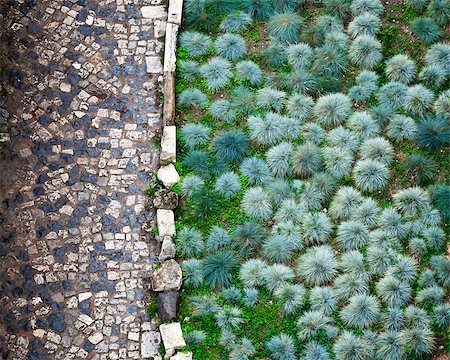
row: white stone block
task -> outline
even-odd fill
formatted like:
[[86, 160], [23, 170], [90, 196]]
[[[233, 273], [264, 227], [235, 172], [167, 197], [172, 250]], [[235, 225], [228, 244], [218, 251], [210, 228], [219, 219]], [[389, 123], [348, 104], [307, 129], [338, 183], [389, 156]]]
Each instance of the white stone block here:
[[168, 188], [178, 183], [180, 179], [180, 178], [173, 164], [169, 164], [160, 168], [157, 173], [157, 176], [160, 181], [164, 184], [164, 186]]
[[143, 332], [141, 338], [141, 357], [145, 359], [153, 359], [160, 354], [159, 353], [158, 351], [161, 340], [160, 333], [156, 331], [149, 331], [147, 332]]
[[176, 126], [164, 126], [163, 133], [161, 141], [161, 146], [160, 161], [165, 164], [172, 162], [176, 162]]
[[166, 352], [170, 350], [177, 349], [187, 346], [183, 338], [182, 333], [181, 327], [180, 323], [171, 323], [169, 324], [164, 324], [160, 325], [159, 329], [160, 329], [161, 336]]
[[152, 5], [149, 6], [142, 6], [141, 9], [142, 16], [145, 18], [156, 19], [166, 18], [166, 13], [163, 5], [155, 6], [150, 6]]
[[175, 229], [175, 225], [174, 214], [172, 210], [161, 209], [157, 209], [157, 223], [159, 236], [163, 237], [166, 236], [170, 236], [170, 237], [174, 236], [176, 231]]

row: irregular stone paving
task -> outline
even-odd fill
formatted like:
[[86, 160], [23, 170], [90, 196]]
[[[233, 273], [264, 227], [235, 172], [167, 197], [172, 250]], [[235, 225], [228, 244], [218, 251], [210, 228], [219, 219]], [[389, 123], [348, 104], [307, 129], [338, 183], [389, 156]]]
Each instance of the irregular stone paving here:
[[157, 261], [150, 229], [155, 225], [155, 215], [144, 193], [157, 168], [158, 152], [151, 142], [161, 131], [159, 95], [162, 79], [161, 55], [166, 15], [162, 0], [0, 0], [0, 128], [8, 130], [11, 141], [1, 148], [0, 181], [0, 359], [131, 359], [154, 358], [161, 340], [155, 324], [146, 313], [145, 292], [152, 265]]

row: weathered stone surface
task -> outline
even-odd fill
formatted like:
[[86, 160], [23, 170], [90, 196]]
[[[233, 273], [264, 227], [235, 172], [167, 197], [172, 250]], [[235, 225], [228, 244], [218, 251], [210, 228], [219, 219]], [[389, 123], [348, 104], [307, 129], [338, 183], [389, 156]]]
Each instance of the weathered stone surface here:
[[175, 245], [172, 240], [170, 236], [164, 236], [162, 241], [160, 253], [158, 259], [162, 262], [166, 260], [174, 258], [176, 254], [176, 249]]
[[159, 351], [159, 346], [161, 342], [161, 337], [159, 332], [155, 331], [146, 331], [148, 332], [143, 332], [141, 336], [141, 357], [145, 359], [152, 359], [159, 354], [158, 349]]
[[162, 292], [157, 295], [157, 305], [159, 318], [163, 321], [168, 321], [173, 320], [176, 318], [178, 302], [179, 298], [179, 293], [176, 291], [168, 291], [166, 292]]
[[191, 352], [183, 353], [185, 352], [178, 352], [178, 353], [171, 357], [170, 360], [192, 360], [193, 358], [193, 356]]
[[145, 18], [156, 19], [161, 18], [165, 18], [166, 14], [164, 7], [164, 6], [157, 5], [159, 6], [142, 6], [141, 9], [142, 16]]
[[163, 68], [160, 58], [157, 56], [149, 56], [145, 58], [146, 64], [147, 73], [149, 73], [158, 74], [162, 72]]
[[165, 73], [174, 73], [176, 68], [176, 49], [177, 37], [179, 26], [175, 24], [168, 23], [166, 28], [165, 47], [164, 67], [163, 69]]
[[177, 349], [184, 347], [186, 344], [183, 337], [180, 323], [176, 322], [177, 323], [164, 324], [160, 325], [159, 329], [160, 329], [161, 336], [166, 352], [170, 350]]
[[162, 164], [167, 164], [171, 162], [176, 162], [176, 126], [164, 126], [163, 133], [161, 141], [161, 147], [160, 160]]
[[170, 22], [176, 24], [181, 25], [182, 12], [183, 4], [183, 0], [170, 0], [169, 2], [168, 15], [167, 22]]
[[161, 209], [157, 209], [157, 223], [159, 236], [163, 237], [166, 236], [174, 236], [176, 231], [175, 229], [175, 225], [174, 214], [172, 210]]
[[180, 289], [182, 282], [182, 271], [180, 266], [175, 260], [171, 259], [166, 261], [162, 263], [161, 267], [155, 270], [152, 275], [153, 290], [158, 292], [175, 290], [176, 291]]
[[169, 187], [174, 185], [179, 182], [180, 178], [173, 164], [169, 164], [165, 166], [163, 166], [158, 170], [157, 175], [158, 179], [165, 185], [163, 186]]
[[174, 210], [178, 205], [178, 195], [174, 192], [170, 190], [166, 189], [162, 189], [160, 190], [156, 191], [153, 197], [153, 204], [156, 209], [161, 209]]

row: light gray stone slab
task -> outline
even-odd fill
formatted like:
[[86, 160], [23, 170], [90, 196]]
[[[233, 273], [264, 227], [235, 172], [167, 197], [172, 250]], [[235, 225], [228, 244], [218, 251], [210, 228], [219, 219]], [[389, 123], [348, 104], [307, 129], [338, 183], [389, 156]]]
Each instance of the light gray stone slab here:
[[143, 332], [141, 336], [141, 357], [145, 359], [152, 359], [157, 356], [159, 355], [158, 351], [160, 343], [161, 343], [161, 337], [159, 332], [155, 331], [150, 331], [146, 332]]
[[158, 178], [164, 185], [167, 188], [176, 184], [179, 182], [180, 178], [173, 164], [169, 164], [165, 166], [163, 166], [158, 170], [157, 175]]
[[182, 271], [180, 266], [175, 260], [171, 259], [164, 262], [161, 267], [157, 269], [153, 272], [152, 277], [153, 290], [158, 292], [165, 291], [177, 291], [181, 288], [182, 282]]
[[160, 160], [162, 164], [167, 164], [171, 162], [176, 163], [176, 126], [164, 126], [163, 133], [161, 141], [161, 147]]
[[164, 324], [160, 325], [159, 329], [160, 329], [161, 336], [166, 352], [170, 350], [177, 349], [181, 348], [186, 346], [186, 344], [183, 337], [180, 323], [176, 322], [177, 323]]
[[176, 232], [175, 227], [175, 223], [173, 210], [159, 209], [157, 211], [157, 223], [159, 236], [163, 237], [166, 236], [170, 236], [170, 237], [174, 236]]

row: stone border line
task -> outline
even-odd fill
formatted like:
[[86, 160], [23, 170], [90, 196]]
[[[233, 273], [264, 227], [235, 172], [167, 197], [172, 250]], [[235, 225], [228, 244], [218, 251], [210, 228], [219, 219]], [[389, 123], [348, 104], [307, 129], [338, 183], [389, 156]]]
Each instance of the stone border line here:
[[[182, 271], [180, 265], [175, 261], [176, 249], [172, 239], [176, 232], [175, 225], [174, 210], [178, 204], [178, 195], [168, 188], [178, 183], [180, 179], [174, 165], [176, 161], [176, 127], [174, 122], [175, 112], [175, 82], [177, 37], [180, 26], [181, 27], [183, 0], [169, 0], [168, 15], [166, 26], [163, 71], [163, 92], [164, 96], [163, 115], [163, 128], [161, 142], [160, 167], [157, 173], [157, 177], [165, 187], [155, 193], [153, 203], [156, 209], [158, 233], [158, 240], [161, 244], [159, 259], [161, 266], [152, 273], [152, 290], [157, 293], [156, 298], [159, 318], [163, 321], [168, 322], [176, 319], [179, 293], [182, 283]], [[186, 346], [182, 333], [180, 322], [162, 323], [159, 328], [165, 351], [165, 359], [170, 357], [171, 360], [192, 360], [192, 353], [175, 352]]]

